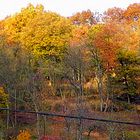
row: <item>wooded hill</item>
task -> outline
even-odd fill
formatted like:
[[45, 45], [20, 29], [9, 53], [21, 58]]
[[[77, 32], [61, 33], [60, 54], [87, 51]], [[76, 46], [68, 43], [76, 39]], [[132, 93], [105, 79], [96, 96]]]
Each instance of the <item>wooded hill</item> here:
[[[58, 112], [69, 113], [74, 109], [74, 114], [81, 113], [79, 110], [88, 110], [88, 114], [93, 111], [108, 112], [132, 111], [139, 112], [140, 96], [140, 3], [136, 3], [129, 6], [125, 10], [117, 7], [111, 8], [106, 11], [102, 14], [93, 12], [89, 10], [76, 13], [70, 17], [64, 17], [56, 13], [44, 10], [44, 6], [40, 5], [34, 6], [30, 4], [19, 12], [0, 21], [0, 102], [0, 107], [15, 109]], [[16, 119], [13, 123], [17, 124]]]

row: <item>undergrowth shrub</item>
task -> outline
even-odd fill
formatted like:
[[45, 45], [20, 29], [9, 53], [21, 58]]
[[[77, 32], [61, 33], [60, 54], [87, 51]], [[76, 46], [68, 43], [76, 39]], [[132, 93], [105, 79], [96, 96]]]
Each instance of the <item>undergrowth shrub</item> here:
[[21, 130], [18, 136], [17, 135], [17, 140], [31, 140], [31, 135], [29, 130]]

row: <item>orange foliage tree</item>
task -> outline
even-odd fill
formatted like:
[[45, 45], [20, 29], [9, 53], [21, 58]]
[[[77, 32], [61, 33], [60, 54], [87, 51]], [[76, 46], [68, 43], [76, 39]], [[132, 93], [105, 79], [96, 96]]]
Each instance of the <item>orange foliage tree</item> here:
[[104, 13], [104, 20], [107, 21], [114, 21], [118, 22], [122, 21], [122, 20], [124, 17], [124, 10], [120, 8], [114, 7], [115, 8], [110, 8], [105, 12]]
[[121, 46], [122, 44], [122, 37], [124, 37], [123, 31], [120, 30], [120, 26], [119, 25], [112, 22], [113, 23], [108, 23], [102, 26], [96, 35], [94, 42], [94, 44], [97, 48], [98, 49], [102, 60], [105, 67], [108, 68], [114, 67], [116, 63], [116, 56], [117, 52]]
[[140, 3], [135, 3], [130, 5], [129, 5], [127, 9], [126, 11], [125, 9], [124, 16], [128, 22], [138, 21], [136, 20], [140, 19]]
[[95, 20], [93, 12], [92, 12], [89, 10], [86, 11], [78, 12], [72, 16], [70, 18], [73, 23], [77, 25], [89, 25], [97, 23], [96, 22], [96, 20]]
[[17, 140], [31, 140], [31, 135], [29, 130], [24, 130], [20, 131], [20, 132], [18, 136], [17, 135]]

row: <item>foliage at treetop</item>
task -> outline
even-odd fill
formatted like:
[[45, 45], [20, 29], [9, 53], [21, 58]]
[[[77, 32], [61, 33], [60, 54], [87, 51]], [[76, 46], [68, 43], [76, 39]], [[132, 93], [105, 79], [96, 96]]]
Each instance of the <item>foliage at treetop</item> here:
[[5, 24], [4, 28], [9, 40], [12, 42], [16, 42], [21, 44], [23, 48], [26, 48], [32, 52], [35, 56], [40, 57], [40, 56], [48, 59], [61, 59], [68, 45], [68, 42], [70, 37], [71, 27], [72, 29], [71, 23], [68, 19], [57, 14], [52, 12], [47, 12], [43, 10], [43, 6], [39, 5], [35, 7], [34, 6], [30, 4], [27, 8], [22, 9], [20, 13], [18, 13], [15, 15], [6, 19], [4, 23]]

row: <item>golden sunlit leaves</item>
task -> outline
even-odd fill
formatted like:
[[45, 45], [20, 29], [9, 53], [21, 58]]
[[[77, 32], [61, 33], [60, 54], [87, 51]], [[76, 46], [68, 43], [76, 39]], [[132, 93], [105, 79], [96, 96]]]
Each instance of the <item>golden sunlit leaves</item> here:
[[32, 53], [38, 56], [51, 57], [57, 57], [58, 59], [59, 55], [61, 58], [68, 44], [69, 38], [70, 38], [71, 26], [70, 22], [67, 19], [60, 16], [56, 14], [51, 12], [46, 12], [48, 13], [43, 13], [37, 16], [29, 23], [27, 28], [24, 29], [22, 33], [21, 38], [22, 45], [34, 52]]
[[29, 130], [24, 130], [20, 131], [20, 132], [18, 136], [17, 135], [17, 140], [31, 140], [31, 135]]
[[8, 40], [19, 43], [23, 46], [22, 47], [27, 49], [31, 51], [35, 56], [40, 57], [52, 57], [60, 59], [59, 57], [62, 57], [63, 54], [69, 41], [71, 29], [71, 22], [66, 18], [62, 17], [59, 15], [55, 13], [51, 12], [46, 12], [43, 10], [43, 6], [39, 5], [38, 4], [35, 8], [34, 6], [30, 4], [27, 8], [22, 9], [21, 12], [13, 16], [6, 19], [5, 22], [5, 30], [7, 34], [8, 38]]
[[[39, 8], [35, 8], [33, 5], [29, 4], [27, 8], [23, 8], [20, 13], [18, 13], [10, 17], [5, 20], [5, 30], [9, 39], [10, 40], [15, 42], [19, 42], [20, 38], [20, 35], [22, 31], [26, 26], [28, 22], [31, 22], [29, 21], [35, 17], [35, 16], [39, 11], [39, 10], [35, 10]], [[39, 9], [41, 10], [43, 9]]]
[[37, 57], [42, 57], [48, 59], [58, 60], [62, 59], [67, 49], [67, 46], [84, 46], [92, 44], [94, 46], [99, 49], [100, 55], [105, 64], [109, 64], [110, 66], [114, 66], [116, 62], [116, 56], [119, 50], [126, 48], [129, 50], [138, 50], [139, 46], [139, 41], [140, 33], [139, 35], [140, 27], [140, 21], [139, 17], [140, 13], [139, 9], [140, 5], [136, 4], [131, 5], [125, 10], [116, 7], [108, 9], [104, 14], [105, 19], [103, 23], [97, 23], [93, 13], [90, 10], [79, 12], [72, 16], [68, 18], [63, 17], [57, 14], [52, 12], [48, 12], [44, 11], [43, 5], [38, 5], [35, 7], [30, 4], [27, 8], [22, 9], [20, 13], [18, 13], [11, 17], [8, 17], [4, 22], [4, 31], [8, 38], [7, 40], [10, 42], [15, 42], [21, 44], [23, 48], [25, 48], [35, 55]]

